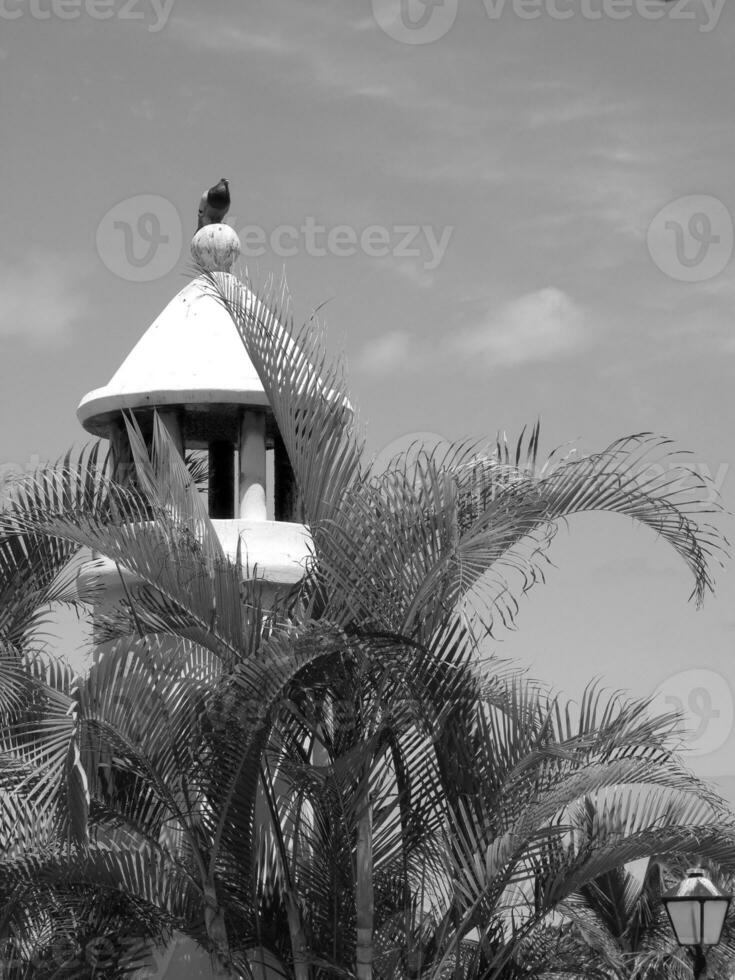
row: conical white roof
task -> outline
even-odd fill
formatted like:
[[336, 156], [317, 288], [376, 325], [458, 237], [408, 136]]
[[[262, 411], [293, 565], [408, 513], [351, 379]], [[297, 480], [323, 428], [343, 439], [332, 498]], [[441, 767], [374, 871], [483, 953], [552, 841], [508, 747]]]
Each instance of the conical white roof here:
[[107, 385], [89, 392], [80, 402], [77, 415], [84, 428], [95, 434], [107, 435], [107, 421], [122, 410], [157, 406], [219, 404], [266, 406], [268, 401], [258, 374], [249, 357], [231, 317], [204, 276], [192, 280], [175, 296], [144, 334]]

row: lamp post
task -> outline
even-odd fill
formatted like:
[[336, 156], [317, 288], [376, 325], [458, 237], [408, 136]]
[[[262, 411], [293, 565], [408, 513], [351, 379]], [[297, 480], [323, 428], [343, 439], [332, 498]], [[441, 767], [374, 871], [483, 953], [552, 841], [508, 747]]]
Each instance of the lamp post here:
[[679, 946], [693, 947], [694, 962], [693, 969], [695, 980], [703, 976], [706, 970], [705, 947], [719, 943], [725, 920], [732, 898], [716, 887], [702, 868], [692, 868], [687, 870], [685, 878], [674, 888], [667, 892], [661, 897]]

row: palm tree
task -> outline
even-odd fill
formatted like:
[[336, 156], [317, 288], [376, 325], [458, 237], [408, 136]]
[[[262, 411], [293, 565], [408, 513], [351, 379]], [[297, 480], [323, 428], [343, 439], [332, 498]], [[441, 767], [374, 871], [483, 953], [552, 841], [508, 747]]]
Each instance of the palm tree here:
[[[126, 420], [137, 476], [135, 487], [120, 487], [89, 457], [43, 471], [21, 488], [0, 529], [2, 539], [20, 542], [22, 566], [31, 544], [39, 548], [38, 566], [52, 576], [82, 547], [117, 563], [127, 597], [95, 627], [99, 641], [90, 670], [58, 695], [44, 680], [42, 713], [23, 725], [10, 709], [3, 716], [2, 788], [35, 833], [24, 839], [3, 796], [0, 825], [6, 852], [20, 855], [4, 879], [23, 889], [47, 880], [58, 891], [83, 885], [120, 896], [131, 934], [150, 940], [180, 929], [212, 952], [221, 971], [250, 974], [265, 955], [297, 979], [350, 971], [362, 980], [375, 976], [503, 976], [520, 941], [583, 884], [633, 858], [689, 847], [726, 860], [734, 840], [720, 801], [682, 769], [670, 747], [675, 718], [648, 718], [647, 705], [588, 693], [577, 715], [483, 654], [489, 631], [514, 619], [518, 595], [542, 578], [545, 555], [557, 522], [584, 510], [607, 510], [635, 518], [671, 544], [692, 570], [697, 602], [713, 587], [711, 568], [721, 541], [705, 518], [708, 487], [651, 435], [630, 436], [591, 458], [553, 454], [540, 465], [538, 426], [511, 451], [506, 443], [460, 445], [398, 458], [380, 475], [367, 462], [340, 364], [332, 364], [313, 321], [296, 331], [283, 298], [253, 297], [232, 277], [215, 272], [208, 282], [229, 311], [263, 383], [298, 485], [300, 512], [312, 535], [313, 560], [298, 588], [264, 610], [259, 585], [225, 557], [187, 468], [159, 422], [149, 452], [133, 419]], [[568, 822], [574, 808], [614, 793], [630, 802], [653, 785], [671, 807], [665, 822], [651, 809], [617, 833], [579, 845]], [[32, 904], [22, 899], [6, 924], [6, 935], [28, 937]]]
[[[671, 854], [664, 860], [657, 858], [648, 859], [643, 868], [621, 866], [584, 884], [570, 899], [557, 907], [557, 923], [544, 935], [532, 936], [524, 948], [517, 951], [516, 957], [524, 976], [551, 976], [562, 973], [571, 980], [596, 975], [614, 980], [691, 980], [694, 966], [692, 951], [678, 947], [662, 903], [662, 894], [682, 878], [686, 867], [702, 862], [701, 855]], [[715, 976], [724, 975], [735, 959], [735, 916], [731, 913], [726, 921], [721, 942], [707, 954]], [[619, 815], [603, 814], [588, 805], [584, 818], [588, 834], [601, 821], [619, 823]], [[718, 880], [724, 891], [732, 892], [732, 874], [724, 875], [721, 867], [708, 862], [711, 877]], [[562, 934], [564, 943], [554, 942]], [[732, 867], [732, 858], [728, 856], [727, 865]]]
[[[88, 799], [86, 774], [79, 755], [76, 685], [73, 672], [61, 657], [51, 655], [43, 632], [53, 604], [69, 604], [81, 610], [93, 594], [80, 591], [74, 559], [76, 544], [15, 528], [10, 520], [3, 519], [0, 537], [0, 712], [3, 722], [0, 736], [2, 800], [0, 808], [0, 835], [3, 869], [1, 893], [0, 958], [3, 976], [9, 979], [47, 975], [74, 976], [84, 967], [115, 977], [144, 962], [151, 939], [166, 933], [164, 925], [141, 915], [133, 892], [110, 895], [107, 856], [80, 854], [80, 841], [86, 842]], [[78, 471], [72, 470], [69, 456], [58, 467], [69, 475], [62, 492], [66, 502], [88, 500], [104, 510], [106, 485], [98, 466], [98, 445], [80, 458]], [[126, 928], [120, 940], [121, 922]]]

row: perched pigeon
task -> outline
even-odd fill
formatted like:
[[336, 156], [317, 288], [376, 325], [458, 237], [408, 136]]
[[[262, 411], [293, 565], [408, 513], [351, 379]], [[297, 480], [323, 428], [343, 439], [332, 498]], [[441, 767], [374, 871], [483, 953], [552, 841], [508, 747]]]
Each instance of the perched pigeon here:
[[201, 200], [198, 212], [198, 221], [197, 230], [207, 225], [222, 222], [231, 204], [228, 179], [222, 177], [220, 181], [203, 194]]

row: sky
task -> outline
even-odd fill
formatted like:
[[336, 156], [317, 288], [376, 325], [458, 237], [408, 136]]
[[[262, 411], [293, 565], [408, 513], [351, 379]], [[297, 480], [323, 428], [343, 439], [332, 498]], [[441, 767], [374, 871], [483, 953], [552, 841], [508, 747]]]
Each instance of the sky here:
[[[726, 508], [735, 509], [732, 375], [735, 370], [733, 220], [735, 214], [733, 64], [735, 9], [720, 0], [345, 0], [242, 2], [174, 0], [0, 0], [0, 213], [0, 480], [85, 442], [74, 412], [84, 393], [106, 383], [149, 324], [188, 279], [190, 239], [201, 192], [225, 174], [234, 200], [227, 220], [240, 234], [249, 272], [256, 284], [286, 273], [296, 313], [305, 319], [321, 303], [334, 351], [344, 351], [371, 453], [387, 454], [415, 440], [508, 435], [541, 419], [542, 451], [569, 442], [590, 453], [629, 433], [652, 431], [670, 437], [719, 488]], [[591, 679], [684, 709], [693, 729], [686, 746], [693, 768], [735, 801], [734, 570], [719, 573], [716, 594], [695, 610], [687, 568], [651, 532], [606, 514], [572, 518], [552, 546], [548, 581], [523, 598], [516, 630], [497, 635], [496, 652], [528, 665], [533, 675], [576, 698]], [[731, 517], [721, 517], [717, 525], [732, 538]]]

